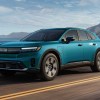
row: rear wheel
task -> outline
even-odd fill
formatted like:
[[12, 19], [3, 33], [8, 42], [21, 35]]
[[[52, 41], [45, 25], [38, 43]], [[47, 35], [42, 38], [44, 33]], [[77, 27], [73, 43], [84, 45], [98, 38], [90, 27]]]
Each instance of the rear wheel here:
[[46, 55], [43, 60], [41, 67], [41, 78], [46, 81], [49, 81], [54, 79], [58, 73], [59, 67], [59, 63], [57, 58], [56, 55], [52, 54], [54, 53], [50, 53]]
[[94, 64], [95, 65], [91, 66], [92, 71], [95, 72], [100, 72], [100, 50], [96, 55], [95, 59]]
[[1, 71], [0, 73], [4, 76], [12, 76], [16, 74], [16, 72], [14, 71]]

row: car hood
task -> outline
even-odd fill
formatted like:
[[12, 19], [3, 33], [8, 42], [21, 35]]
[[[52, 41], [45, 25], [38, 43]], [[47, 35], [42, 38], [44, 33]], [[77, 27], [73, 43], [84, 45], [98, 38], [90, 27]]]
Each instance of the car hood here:
[[0, 43], [0, 47], [27, 47], [34, 46], [38, 46], [42, 43], [38, 42], [27, 42], [21, 41], [17, 41], [15, 42], [2, 42]]

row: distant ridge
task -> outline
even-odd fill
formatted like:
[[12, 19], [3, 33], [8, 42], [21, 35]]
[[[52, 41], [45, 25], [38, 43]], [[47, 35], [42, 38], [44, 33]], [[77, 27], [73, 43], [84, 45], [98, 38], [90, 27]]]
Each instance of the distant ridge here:
[[[19, 40], [25, 37], [30, 33], [27, 32], [15, 32], [11, 33], [7, 35], [0, 35], [0, 40], [5, 40], [7, 37], [8, 40], [12, 39], [13, 40]], [[89, 30], [96, 33], [99, 37], [100, 39], [100, 24], [87, 28]]]
[[29, 34], [30, 33], [24, 32], [14, 32], [8, 35], [0, 35], [0, 38], [4, 38], [3, 39], [5, 38], [12, 39], [19, 39], [19, 40], [23, 38]]
[[86, 28], [89, 30], [96, 33], [99, 37], [100, 39], [100, 24], [93, 26], [89, 28]]

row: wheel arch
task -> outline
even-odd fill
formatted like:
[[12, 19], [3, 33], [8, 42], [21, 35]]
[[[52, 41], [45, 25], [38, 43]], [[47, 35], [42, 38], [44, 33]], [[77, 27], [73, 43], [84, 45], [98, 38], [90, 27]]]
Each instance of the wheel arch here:
[[45, 51], [42, 56], [40, 60], [40, 69], [42, 64], [42, 63], [45, 56], [49, 53], [54, 53], [52, 54], [56, 55], [57, 59], [58, 57], [59, 65], [59, 71], [61, 68], [62, 61], [60, 55], [60, 54], [57, 50], [53, 49], [48, 49], [50, 50]]
[[98, 48], [95, 53], [94, 58], [94, 62], [97, 54], [100, 50], [100, 48]]
[[96, 57], [96, 55], [100, 50], [100, 49], [99, 47], [96, 51], [95, 55]]
[[98, 48], [95, 53], [94, 57], [94, 61], [92, 66], [91, 67], [91, 68], [93, 72], [100, 72], [100, 70], [97, 66], [96, 57], [98, 52], [100, 52], [100, 48]]

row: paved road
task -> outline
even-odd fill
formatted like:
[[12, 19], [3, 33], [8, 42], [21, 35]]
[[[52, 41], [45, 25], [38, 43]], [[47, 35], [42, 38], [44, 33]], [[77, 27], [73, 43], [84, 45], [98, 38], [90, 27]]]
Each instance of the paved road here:
[[17, 75], [7, 78], [0, 76], [0, 100], [6, 100], [10, 99], [15, 100], [100, 100], [100, 73], [92, 73], [89, 67], [83, 68], [73, 69], [69, 70], [65, 70], [61, 72], [61, 73], [55, 80], [47, 82], [44, 82], [40, 80], [34, 75], [24, 74], [18, 73]]

